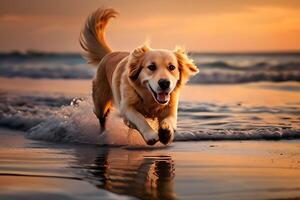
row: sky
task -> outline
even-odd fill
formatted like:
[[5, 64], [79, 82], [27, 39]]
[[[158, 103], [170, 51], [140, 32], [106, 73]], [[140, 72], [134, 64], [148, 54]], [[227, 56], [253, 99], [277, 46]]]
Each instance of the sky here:
[[189, 51], [212, 52], [238, 52], [261, 51], [295, 51], [300, 50], [300, 0], [294, 0], [176, 0], [155, 0], [149, 1], [141, 0], [23, 0], [0, 0], [0, 51], [10, 51], [17, 50], [21, 51], [32, 50], [55, 52], [80, 52], [81, 50], [78, 40], [80, 31], [88, 14], [99, 7], [103, 6], [115, 8], [120, 13], [118, 17], [112, 20], [107, 28], [106, 37], [109, 44], [113, 50], [130, 50], [146, 41], [150, 41], [152, 48], [159, 48], [172, 49], [178, 45], [183, 46]]

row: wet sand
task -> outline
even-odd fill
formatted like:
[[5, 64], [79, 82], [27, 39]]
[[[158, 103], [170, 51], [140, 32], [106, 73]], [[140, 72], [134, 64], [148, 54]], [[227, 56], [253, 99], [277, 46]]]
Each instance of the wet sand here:
[[92, 145], [62, 144], [30, 140], [23, 137], [24, 133], [2, 129], [0, 129], [0, 195], [1, 199], [118, 199], [135, 197], [141, 199], [282, 199], [300, 197], [300, 140], [282, 141], [216, 141], [194, 142], [176, 142], [167, 148], [137, 149], [102, 147]]

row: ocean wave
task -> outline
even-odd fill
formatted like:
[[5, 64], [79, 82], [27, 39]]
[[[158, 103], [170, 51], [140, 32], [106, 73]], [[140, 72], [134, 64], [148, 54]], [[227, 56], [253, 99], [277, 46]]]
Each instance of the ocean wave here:
[[299, 139], [300, 137], [300, 130], [285, 129], [283, 128], [267, 127], [269, 128], [263, 128], [244, 130], [233, 130], [229, 129], [219, 130], [201, 130], [196, 132], [188, 131], [183, 131], [177, 134], [176, 133], [175, 139], [176, 141], [205, 140], [258, 140], [262, 139], [267, 140], [293, 139]]
[[239, 83], [258, 82], [263, 81], [276, 82], [295, 81], [300, 82], [300, 62], [275, 62], [267, 61], [263, 62], [261, 61], [255, 62], [251, 62], [246, 65], [242, 65], [238, 63], [231, 64], [230, 62], [220, 61], [213, 61], [211, 62], [200, 62], [196, 63], [200, 70], [200, 73], [193, 77], [190, 82], [196, 84], [212, 84], [219, 83], [217, 84]]
[[260, 62], [255, 63], [251, 63], [248, 65], [244, 65], [240, 66], [236, 62], [235, 65], [224, 61], [213, 61], [211, 62], [199, 62], [195, 64], [200, 68], [205, 69], [216, 69], [225, 70], [244, 71], [254, 71], [258, 70], [263, 71], [267, 70], [270, 71], [299, 71], [300, 69], [300, 62], [294, 62], [278, 63]]
[[263, 81], [268, 82], [280, 82], [293, 81], [300, 82], [300, 71], [250, 71], [244, 72], [238, 71], [227, 71], [223, 72], [217, 71], [211, 71], [213, 70], [208, 71], [202, 70], [200, 69], [201, 72], [195, 76], [191, 78], [189, 82], [195, 84], [231, 84], [238, 83], [261, 82]]
[[[107, 131], [103, 134], [99, 134], [100, 132], [98, 121], [93, 112], [92, 101], [90, 97], [78, 98], [73, 99], [59, 96], [35, 96], [10, 95], [2, 93], [0, 96], [0, 126], [20, 130], [26, 131], [27, 138], [59, 142], [97, 144], [102, 145], [106, 144], [113, 145], [145, 145], [141, 136], [136, 130], [130, 129], [124, 124], [117, 111], [113, 111], [108, 118], [107, 127]], [[248, 107], [236, 105], [221, 105], [209, 103], [201, 103], [181, 102], [179, 107], [178, 122], [178, 127], [175, 137], [175, 141], [202, 140], [244, 140], [267, 139], [291, 139], [300, 138], [300, 130], [298, 124], [300, 124], [299, 111], [295, 106], [277, 107]], [[148, 119], [148, 121], [155, 129], [157, 126], [157, 120]], [[273, 119], [269, 119], [271, 115]]]
[[[191, 83], [196, 84], [207, 84], [216, 83], [220, 84], [225, 83], [242, 83], [264, 81], [276, 82], [289, 81], [300, 81], [300, 54], [223, 54], [214, 54], [210, 55], [204, 54], [191, 54], [191, 56], [200, 70], [199, 74], [192, 78]], [[11, 54], [0, 54], [0, 76], [5, 77], [18, 77], [39, 78], [62, 79], [91, 79], [95, 73], [96, 69], [87, 65], [80, 54], [46, 54], [34, 52], [24, 54], [17, 53]]]
[[46, 62], [44, 63], [26, 63], [14, 64], [8, 63], [4, 65], [0, 66], [0, 75], [4, 77], [17, 77], [38, 78], [61, 79], [88, 79], [92, 78], [95, 73], [95, 69], [88, 66], [84, 64], [79, 64], [69, 65], [62, 63], [56, 63]]
[[61, 108], [61, 106], [68, 105], [71, 100], [70, 98], [55, 96], [50, 97], [46, 96], [32, 96], [20, 95], [14, 94], [0, 93], [0, 126], [13, 129], [22, 130], [26, 131], [44, 121], [50, 116], [51, 116], [58, 112]]

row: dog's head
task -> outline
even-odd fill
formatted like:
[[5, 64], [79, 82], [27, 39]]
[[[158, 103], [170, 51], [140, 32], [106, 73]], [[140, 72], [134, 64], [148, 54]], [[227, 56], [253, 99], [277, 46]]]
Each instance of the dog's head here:
[[197, 67], [193, 64], [192, 60], [187, 57], [187, 56], [181, 48], [177, 48], [175, 51], [163, 50], [156, 50], [149, 48], [147, 45], [137, 48], [130, 53], [127, 67], [129, 75], [130, 80], [135, 84], [139, 84], [148, 90], [152, 95], [156, 102], [160, 104], [167, 104], [170, 99], [170, 95], [174, 90], [182, 85], [187, 81], [189, 76], [196, 74], [198, 71]]

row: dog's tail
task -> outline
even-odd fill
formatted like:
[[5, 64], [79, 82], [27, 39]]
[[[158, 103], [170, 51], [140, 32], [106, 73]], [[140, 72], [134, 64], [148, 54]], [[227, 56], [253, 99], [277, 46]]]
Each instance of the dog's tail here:
[[84, 51], [83, 55], [87, 61], [88, 63], [96, 65], [99, 64], [99, 63], [104, 56], [112, 51], [108, 45], [107, 44], [104, 37], [104, 31], [109, 19], [116, 17], [117, 13], [114, 9], [108, 8], [110, 9], [99, 8], [88, 17], [84, 26], [80, 34], [79, 42]]

